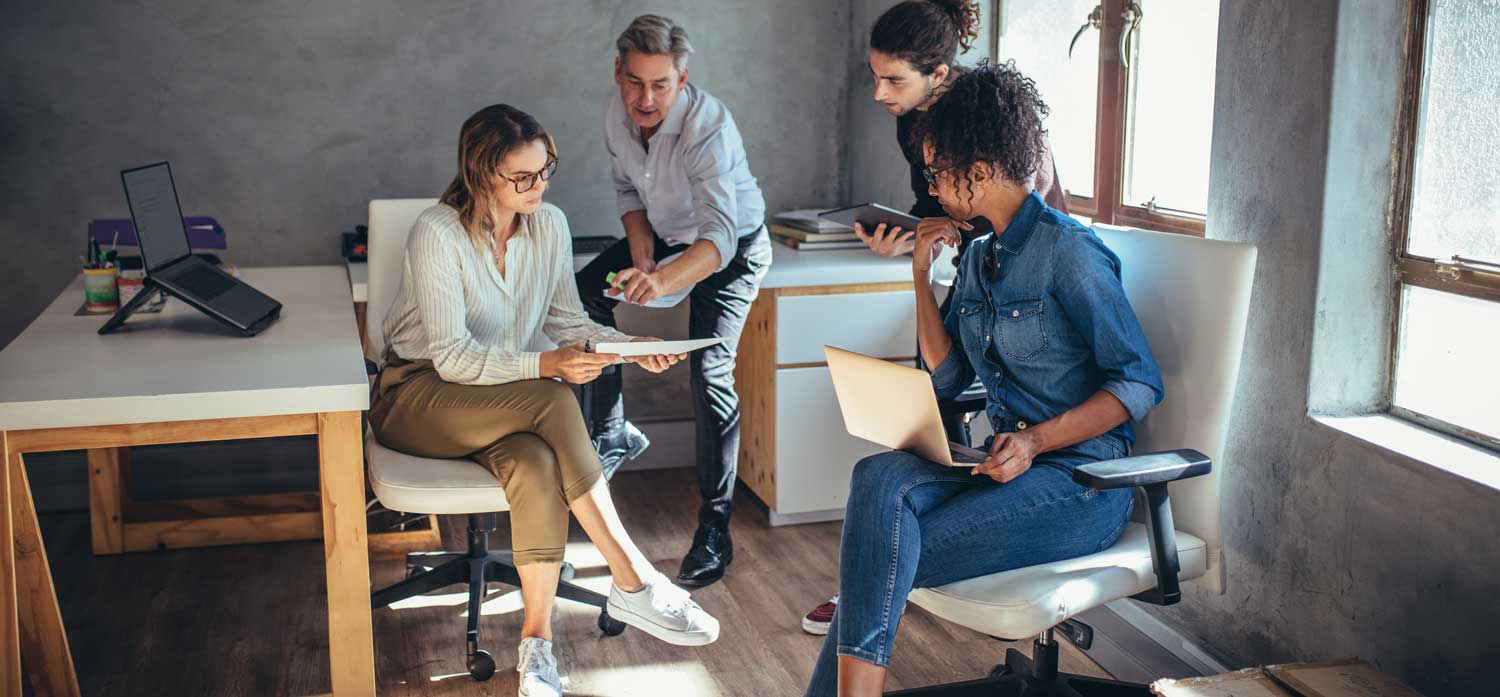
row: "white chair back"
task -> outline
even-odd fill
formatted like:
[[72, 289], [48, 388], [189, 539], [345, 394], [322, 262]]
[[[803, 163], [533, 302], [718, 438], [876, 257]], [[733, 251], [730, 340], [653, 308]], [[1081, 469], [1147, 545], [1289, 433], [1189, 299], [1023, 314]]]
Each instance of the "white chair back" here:
[[1250, 245], [1133, 229], [1096, 226], [1096, 233], [1121, 260], [1124, 288], [1161, 370], [1165, 391], [1164, 401], [1136, 426], [1136, 453], [1192, 447], [1213, 459], [1213, 472], [1208, 475], [1170, 484], [1174, 527], [1203, 539], [1207, 546], [1208, 572], [1198, 580], [1202, 588], [1224, 592], [1219, 480], [1228, 464], [1223, 457], [1245, 332], [1257, 251]]
[[368, 292], [366, 315], [367, 344], [372, 360], [383, 361], [385, 342], [382, 328], [386, 316], [396, 297], [402, 278], [407, 238], [418, 216], [426, 209], [438, 203], [437, 199], [390, 199], [370, 201], [368, 211], [367, 244]]

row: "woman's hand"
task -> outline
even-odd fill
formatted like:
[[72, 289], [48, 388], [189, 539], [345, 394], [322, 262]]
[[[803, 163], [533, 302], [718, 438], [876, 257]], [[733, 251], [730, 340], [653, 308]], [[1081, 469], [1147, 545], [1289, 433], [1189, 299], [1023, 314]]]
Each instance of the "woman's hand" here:
[[887, 225], [881, 222], [872, 233], [867, 233], [859, 222], [855, 222], [854, 229], [856, 236], [873, 251], [884, 257], [895, 257], [912, 251], [916, 243], [912, 241], [916, 231], [904, 230], [900, 226], [891, 227], [887, 232]]
[[962, 237], [959, 230], [973, 230], [972, 224], [945, 217], [924, 218], [917, 228], [917, 237], [913, 251], [913, 268], [914, 272], [927, 273], [930, 269], [933, 261], [939, 253], [942, 245], [957, 247], [961, 244]]
[[[623, 358], [627, 361], [635, 363], [654, 373], [661, 373], [686, 358], [686, 354], [655, 354], [640, 356], [630, 356]], [[632, 342], [640, 342], [661, 341], [661, 339], [653, 337], [636, 337]]]
[[1025, 431], [998, 434], [992, 441], [988, 457], [971, 471], [971, 474], [988, 476], [1000, 483], [1006, 483], [1016, 478], [1029, 469], [1039, 450], [1038, 438]]
[[615, 363], [620, 357], [615, 354], [602, 354], [583, 351], [583, 344], [579, 343], [544, 352], [540, 355], [540, 375], [545, 378], [560, 378], [568, 383], [585, 384], [597, 378], [604, 368]]

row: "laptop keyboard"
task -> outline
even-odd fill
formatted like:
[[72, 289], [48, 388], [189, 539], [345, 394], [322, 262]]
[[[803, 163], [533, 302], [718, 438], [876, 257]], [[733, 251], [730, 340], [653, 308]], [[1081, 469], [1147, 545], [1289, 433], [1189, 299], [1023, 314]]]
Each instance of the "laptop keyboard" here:
[[206, 266], [194, 265], [175, 279], [176, 283], [185, 290], [204, 301], [211, 301], [235, 286], [234, 281]]
[[983, 457], [979, 457], [968, 453], [957, 448], [950, 447], [950, 456], [954, 463], [973, 464], [979, 464], [983, 462]]

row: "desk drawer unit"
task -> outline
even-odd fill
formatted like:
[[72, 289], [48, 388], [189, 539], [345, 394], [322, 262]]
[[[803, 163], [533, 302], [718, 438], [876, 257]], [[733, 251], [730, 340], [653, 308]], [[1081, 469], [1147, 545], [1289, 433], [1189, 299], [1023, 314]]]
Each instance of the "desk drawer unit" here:
[[777, 362], [780, 366], [826, 363], [823, 347], [829, 345], [880, 358], [910, 357], [915, 353], [916, 337], [914, 298], [911, 292], [858, 293], [777, 297]]
[[772, 525], [842, 519], [850, 475], [857, 460], [884, 449], [847, 434], [823, 351], [823, 345], [832, 345], [912, 366], [915, 350], [915, 311], [911, 283], [898, 282], [857, 285], [763, 289], [754, 304], [739, 346], [736, 376], [742, 411], [739, 477], [768, 508]]

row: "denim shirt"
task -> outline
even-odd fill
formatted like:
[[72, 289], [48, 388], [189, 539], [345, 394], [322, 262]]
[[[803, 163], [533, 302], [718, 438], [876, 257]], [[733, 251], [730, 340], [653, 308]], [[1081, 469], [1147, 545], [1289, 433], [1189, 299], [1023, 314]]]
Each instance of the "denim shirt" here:
[[[1047, 206], [1034, 191], [998, 238], [992, 234], [973, 239], [963, 256], [943, 326], [954, 344], [951, 353], [931, 374], [939, 399], [955, 398], [979, 378], [987, 393], [987, 414], [996, 433], [1016, 431], [1049, 420], [1077, 406], [1102, 389], [1123, 403], [1133, 421], [1141, 419], [1164, 397], [1160, 372], [1120, 282], [1120, 261], [1089, 228]], [[1098, 460], [1128, 456], [1135, 437], [1129, 420], [1104, 434], [1060, 451]], [[1000, 260], [993, 278], [986, 274], [986, 267], [992, 258]]]

